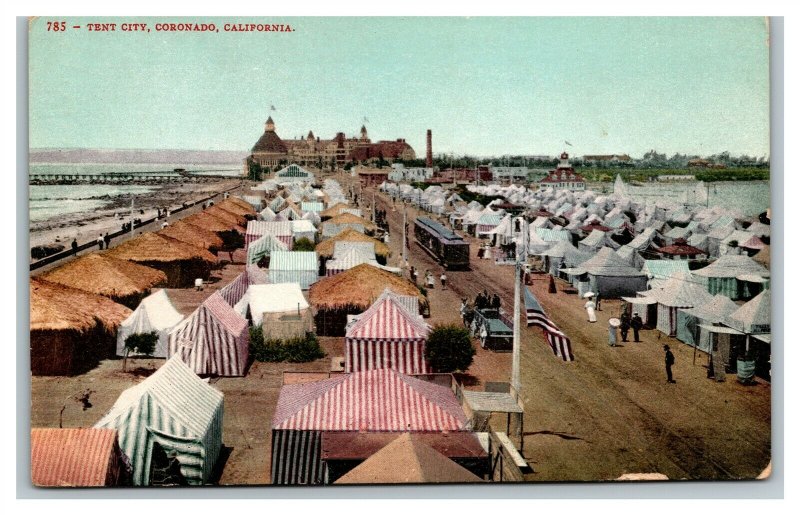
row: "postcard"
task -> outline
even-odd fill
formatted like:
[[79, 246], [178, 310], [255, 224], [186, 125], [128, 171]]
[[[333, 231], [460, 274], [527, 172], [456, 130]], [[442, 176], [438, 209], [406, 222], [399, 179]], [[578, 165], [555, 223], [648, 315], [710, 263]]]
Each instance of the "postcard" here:
[[767, 18], [305, 17], [52, 17], [29, 19], [29, 225], [30, 243], [31, 483], [39, 488], [259, 485], [366, 485], [506, 483], [719, 480], [769, 478], [771, 467], [770, 127], [769, 24]]

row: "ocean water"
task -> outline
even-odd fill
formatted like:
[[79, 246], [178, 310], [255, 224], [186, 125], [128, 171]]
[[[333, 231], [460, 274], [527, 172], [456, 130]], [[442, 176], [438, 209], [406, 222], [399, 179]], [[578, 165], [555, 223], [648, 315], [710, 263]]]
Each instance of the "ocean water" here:
[[[31, 185], [29, 189], [29, 216], [31, 222], [38, 222], [65, 215], [101, 209], [108, 205], [112, 198], [117, 196], [143, 194], [154, 191], [156, 187], [136, 185]], [[182, 165], [159, 164], [44, 164], [35, 163], [30, 165], [29, 174], [107, 174], [111, 173], [132, 174], [144, 172], [169, 172]], [[187, 169], [214, 174], [236, 176], [241, 174], [241, 164], [229, 165], [193, 165]]]

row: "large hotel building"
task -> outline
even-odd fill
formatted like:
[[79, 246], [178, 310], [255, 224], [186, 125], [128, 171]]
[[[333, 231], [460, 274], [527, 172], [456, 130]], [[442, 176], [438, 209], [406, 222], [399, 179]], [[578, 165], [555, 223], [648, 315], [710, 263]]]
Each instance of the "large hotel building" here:
[[369, 139], [366, 127], [362, 126], [360, 136], [347, 138], [343, 132], [338, 132], [333, 139], [323, 140], [316, 136], [310, 131], [305, 139], [300, 138], [288, 140], [281, 139], [276, 133], [274, 121], [269, 117], [265, 125], [265, 131], [253, 147], [248, 159], [264, 167], [276, 168], [293, 162], [302, 166], [316, 166], [321, 163], [324, 168], [335, 162], [336, 166], [341, 166], [348, 162], [374, 162], [380, 160], [408, 160], [417, 158], [413, 149], [403, 138], [392, 141], [379, 141], [374, 143]]

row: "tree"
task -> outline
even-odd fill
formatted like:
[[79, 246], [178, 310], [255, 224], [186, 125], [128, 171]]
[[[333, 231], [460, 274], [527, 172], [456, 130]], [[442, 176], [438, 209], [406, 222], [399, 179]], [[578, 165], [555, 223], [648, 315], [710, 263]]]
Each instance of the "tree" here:
[[467, 370], [471, 364], [476, 351], [473, 345], [468, 331], [463, 327], [453, 324], [438, 325], [433, 328], [429, 335], [424, 356], [433, 370], [446, 373]]
[[147, 356], [151, 356], [155, 350], [156, 343], [158, 342], [159, 337], [157, 332], [154, 331], [146, 333], [135, 333], [128, 336], [125, 340], [125, 355], [123, 361], [123, 371], [126, 371], [127, 360], [128, 354], [133, 353]]
[[259, 181], [262, 180], [262, 176], [263, 172], [262, 168], [259, 164], [252, 160], [248, 161], [248, 179], [255, 181]]

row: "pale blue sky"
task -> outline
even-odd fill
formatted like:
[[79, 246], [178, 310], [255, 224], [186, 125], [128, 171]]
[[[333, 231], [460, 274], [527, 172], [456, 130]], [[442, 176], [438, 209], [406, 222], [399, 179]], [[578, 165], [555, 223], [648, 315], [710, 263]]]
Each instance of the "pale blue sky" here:
[[[758, 156], [769, 154], [769, 83], [767, 31], [763, 18], [348, 18], [172, 19], [217, 23], [220, 33], [156, 33], [153, 26], [170, 18], [88, 19], [66, 17], [67, 25], [85, 26], [65, 33], [47, 32], [44, 18], [32, 24], [30, 32], [30, 147], [161, 148], [248, 150], [260, 136], [265, 118], [271, 114], [283, 139], [313, 133], [327, 139], [340, 130], [355, 135], [366, 115], [372, 140], [404, 137], [422, 156], [426, 129], [433, 130], [434, 152], [480, 155], [523, 154], [556, 154], [565, 147], [577, 154], [624, 153], [639, 156], [651, 148], [667, 153], [710, 154], [726, 150]], [[86, 21], [145, 22], [151, 26], [151, 33], [92, 33], [85, 30]], [[290, 33], [224, 33], [224, 22], [290, 23], [296, 30]]]

